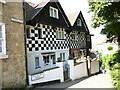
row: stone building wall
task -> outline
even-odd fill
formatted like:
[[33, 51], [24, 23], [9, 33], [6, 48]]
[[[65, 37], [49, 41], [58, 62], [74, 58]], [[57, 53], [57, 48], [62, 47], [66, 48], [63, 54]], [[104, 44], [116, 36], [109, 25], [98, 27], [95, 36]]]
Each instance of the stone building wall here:
[[8, 55], [8, 58], [2, 59], [0, 60], [2, 63], [2, 86], [3, 88], [10, 87], [10, 88], [13, 87], [18, 87], [20, 86], [21, 88], [21, 85], [25, 85], [25, 80], [26, 76], [25, 69], [24, 47], [24, 28], [23, 23], [16, 22], [12, 21], [11, 20], [12, 17], [23, 21], [23, 15], [22, 2], [6, 2], [6, 3], [2, 5], [2, 13], [3, 11], [2, 19], [2, 23], [5, 23], [6, 39], [6, 55]]

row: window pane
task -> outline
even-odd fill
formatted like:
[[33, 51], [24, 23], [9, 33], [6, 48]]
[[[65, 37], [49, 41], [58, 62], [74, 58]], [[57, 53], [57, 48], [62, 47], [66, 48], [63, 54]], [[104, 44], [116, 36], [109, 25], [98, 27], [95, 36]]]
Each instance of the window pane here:
[[0, 38], [2, 38], [2, 26], [0, 26]]
[[81, 19], [79, 19], [78, 18], [77, 23], [78, 26], [82, 26]]
[[2, 40], [0, 40], [0, 52], [2, 52]]
[[0, 46], [0, 52], [2, 52], [2, 46]]
[[53, 63], [54, 64], [56, 64], [55, 55], [50, 56], [52, 57]]
[[42, 32], [40, 28], [38, 31], [38, 38], [42, 38]]
[[56, 31], [56, 37], [58, 40], [58, 31]]
[[65, 53], [63, 53], [63, 60], [65, 60]]
[[53, 17], [53, 10], [54, 9], [50, 8], [50, 16]]
[[0, 46], [2, 46], [2, 40], [0, 40]]
[[61, 39], [61, 32], [59, 30], [59, 39]]
[[54, 8], [54, 17], [57, 18], [57, 12]]
[[35, 68], [39, 68], [39, 57], [35, 57]]
[[62, 32], [62, 39], [64, 39], [64, 32]]
[[62, 53], [60, 53], [60, 58], [63, 59], [62, 57]]
[[43, 58], [45, 65], [48, 65], [49, 61], [49, 56], [43, 56]]

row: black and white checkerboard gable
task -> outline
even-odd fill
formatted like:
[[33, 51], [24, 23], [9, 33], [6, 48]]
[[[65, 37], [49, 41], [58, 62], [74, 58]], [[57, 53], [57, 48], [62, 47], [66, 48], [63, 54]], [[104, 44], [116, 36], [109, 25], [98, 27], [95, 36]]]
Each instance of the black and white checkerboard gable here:
[[73, 40], [70, 34], [68, 38], [69, 38], [68, 41], [69, 39], [70, 48], [86, 48], [86, 41], [85, 34], [83, 33], [78, 34], [77, 32], [77, 36], [76, 40]]
[[[28, 51], [35, 51], [46, 50], [50, 50], [65, 49], [69, 49], [69, 43], [66, 37], [68, 36], [65, 31], [65, 39], [63, 40], [57, 40], [56, 37], [56, 30], [57, 30], [61, 29], [57, 27], [55, 29], [55, 27], [53, 28], [52, 26], [40, 24], [36, 24], [36, 25], [35, 27], [30, 29], [30, 34], [31, 38], [29, 39], [27, 39], [27, 45]], [[40, 31], [41, 29], [41, 37], [38, 36], [40, 36], [39, 31], [40, 33], [39, 29]]]

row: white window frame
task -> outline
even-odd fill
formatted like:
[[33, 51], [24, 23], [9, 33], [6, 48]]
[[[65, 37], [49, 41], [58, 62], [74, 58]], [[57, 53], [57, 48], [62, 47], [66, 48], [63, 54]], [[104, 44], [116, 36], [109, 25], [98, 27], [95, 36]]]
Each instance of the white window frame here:
[[[49, 11], [50, 17], [56, 18], [59, 19], [58, 11], [59, 10], [55, 8], [50, 6]], [[55, 14], [55, 12], [56, 12], [56, 13]]]
[[65, 54], [66, 53], [60, 53], [60, 57], [63, 62], [66, 58], [65, 55]]
[[65, 39], [65, 31], [63, 30], [64, 31], [60, 30], [56, 30], [56, 39]]
[[[40, 57], [39, 56], [35, 56], [34, 61], [35, 59], [35, 69], [41, 68], [40, 64]], [[39, 58], [38, 61], [38, 67], [36, 63], [36, 58]]]
[[[55, 54], [45, 54], [45, 55], [43, 55], [43, 61], [44, 61], [44, 69], [48, 69], [55, 66], [56, 65]], [[45, 63], [45, 60], [44, 57], [48, 57], [49, 62], [48, 63]], [[55, 62], [53, 61], [53, 59], [55, 60]], [[53, 56], [54, 56], [54, 59]], [[54, 62], [54, 63], [53, 62]]]
[[0, 25], [2, 29], [2, 39], [1, 37], [2, 43], [2, 52], [0, 52], [0, 55], [6, 55], [6, 43], [5, 30], [5, 24], [4, 23], [0, 23]]
[[77, 26], [82, 26], [82, 22], [80, 18], [78, 18], [77, 22]]

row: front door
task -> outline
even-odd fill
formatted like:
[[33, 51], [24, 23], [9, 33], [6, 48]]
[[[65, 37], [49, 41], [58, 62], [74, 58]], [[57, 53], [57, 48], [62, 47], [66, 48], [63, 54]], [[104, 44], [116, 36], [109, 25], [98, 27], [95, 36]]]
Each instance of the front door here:
[[70, 68], [68, 63], [67, 60], [64, 60], [63, 67], [64, 71], [63, 69], [64, 73], [64, 80], [69, 80], [70, 78]]

